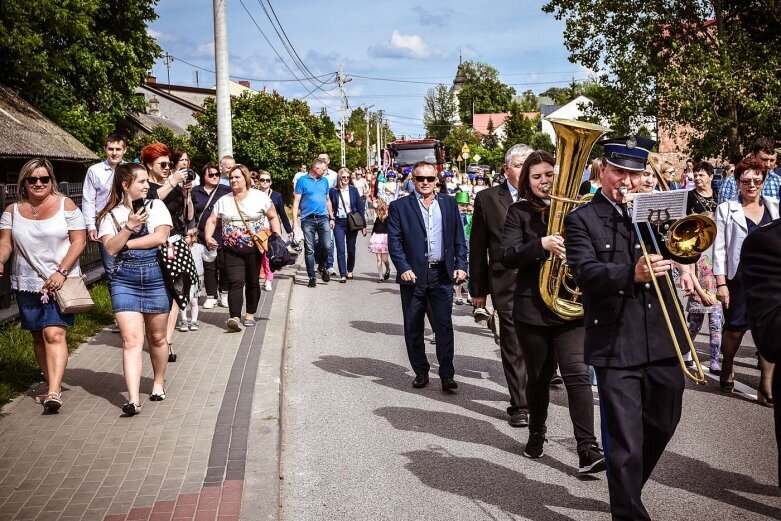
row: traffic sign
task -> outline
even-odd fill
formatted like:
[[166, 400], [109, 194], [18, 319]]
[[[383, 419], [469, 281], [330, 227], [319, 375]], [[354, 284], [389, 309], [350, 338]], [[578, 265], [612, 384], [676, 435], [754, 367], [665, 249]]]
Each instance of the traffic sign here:
[[462, 154], [468, 154], [470, 153], [470, 149], [466, 143], [464, 143], [461, 150]]
[[464, 160], [467, 160], [470, 156], [471, 155], [467, 152], [463, 152], [461, 155]]

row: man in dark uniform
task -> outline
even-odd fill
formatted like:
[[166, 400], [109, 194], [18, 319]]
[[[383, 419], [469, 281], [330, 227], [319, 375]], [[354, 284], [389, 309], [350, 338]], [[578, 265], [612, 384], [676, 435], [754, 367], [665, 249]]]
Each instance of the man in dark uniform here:
[[[583, 295], [585, 322], [585, 362], [595, 367], [598, 382], [612, 516], [614, 520], [651, 520], [640, 498], [642, 490], [680, 421], [684, 378], [662, 312], [662, 304], [673, 310], [677, 298], [663, 287], [663, 303], [658, 297], [651, 283], [652, 277], [661, 277], [671, 269], [671, 262], [660, 255], [650, 254], [651, 270], [647, 265], [624, 201], [624, 191], [631, 192], [639, 185], [649, 151], [656, 143], [639, 135], [602, 140], [605, 152], [600, 174], [601, 188], [590, 202], [570, 213], [565, 220], [565, 244], [567, 260]], [[680, 344], [685, 346], [683, 325], [676, 322], [673, 328]], [[651, 244], [646, 225], [640, 225], [645, 244]]]
[[[781, 256], [781, 218], [757, 229], [746, 238], [741, 249], [740, 268], [746, 294], [751, 332], [757, 347], [764, 358], [770, 362], [778, 364], [781, 360], [781, 344], [778, 340], [781, 335], [781, 265], [778, 261]], [[774, 407], [775, 430], [779, 456], [779, 485], [781, 488], [781, 407]], [[773, 397], [781, 397], [781, 371], [777, 368], [774, 372], [771, 390]]]
[[506, 182], [480, 192], [475, 197], [470, 244], [470, 292], [475, 308], [485, 308], [486, 298], [490, 293], [499, 321], [501, 359], [510, 396], [510, 407], [506, 408], [509, 415], [508, 422], [513, 427], [528, 427], [528, 408], [525, 389], [527, 377], [525, 364], [521, 347], [517, 337], [513, 321], [513, 301], [515, 285], [515, 270], [508, 270], [501, 264], [501, 240], [508, 207], [517, 200], [517, 184], [523, 164], [533, 148], [519, 143], [508, 150], [505, 159]]

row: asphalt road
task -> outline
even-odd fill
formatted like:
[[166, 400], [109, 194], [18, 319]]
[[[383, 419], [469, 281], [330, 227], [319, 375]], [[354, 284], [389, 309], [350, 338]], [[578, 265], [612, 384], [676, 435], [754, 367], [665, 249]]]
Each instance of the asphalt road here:
[[[317, 288], [306, 288], [303, 276], [293, 288], [290, 316], [290, 332], [285, 371], [281, 471], [281, 513], [284, 520], [609, 520], [608, 490], [604, 476], [581, 478], [577, 471], [577, 458], [564, 389], [553, 391], [544, 457], [534, 461], [521, 456], [529, 431], [511, 428], [505, 421], [507, 398], [498, 350], [489, 332], [473, 323], [470, 306], [454, 306], [457, 394], [442, 394], [437, 377], [432, 345], [429, 351], [433, 366], [430, 386], [415, 391], [404, 345], [398, 286], [391, 281], [378, 285], [367, 239], [359, 238], [356, 278], [346, 284], [318, 282]], [[759, 406], [744, 394], [723, 395], [713, 379], [705, 388], [688, 384], [684, 397], [684, 415], [674, 438], [644, 490], [644, 501], [653, 519], [706, 521], [781, 519], [772, 410]], [[737, 378], [749, 394], [758, 382], [752, 346], [740, 350]], [[698, 343], [700, 358], [707, 361], [707, 346]]]

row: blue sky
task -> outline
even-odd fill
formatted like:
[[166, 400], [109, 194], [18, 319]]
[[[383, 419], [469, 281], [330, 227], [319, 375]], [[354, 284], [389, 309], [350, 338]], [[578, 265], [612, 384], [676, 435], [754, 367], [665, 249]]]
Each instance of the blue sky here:
[[[490, 63], [500, 71], [502, 81], [512, 85], [520, 93], [529, 88], [539, 93], [551, 86], [565, 86], [573, 76], [577, 80], [585, 79], [589, 73], [578, 65], [569, 63], [563, 41], [563, 24], [540, 10], [544, 2], [538, 0], [481, 2], [460, 0], [425, 2], [417, 0], [377, 1], [339, 0], [269, 0], [289, 40], [308, 69], [317, 76], [335, 72], [342, 63], [347, 75], [354, 79], [345, 86], [350, 107], [374, 105], [373, 110], [384, 109], [396, 135], [423, 136], [423, 95], [437, 83], [451, 84], [460, 56]], [[254, 20], [291, 69], [302, 79], [305, 75], [294, 65], [261, 7], [261, 0], [229, 0], [227, 10], [229, 40], [230, 74], [235, 79], [250, 78], [252, 87], [259, 90], [265, 85], [287, 97], [303, 97], [320, 83], [297, 82], [255, 25]], [[175, 57], [169, 73], [173, 84], [195, 85], [197, 69], [201, 86], [214, 86], [213, 28], [211, 0], [160, 0], [157, 10], [159, 17], [148, 29], [163, 49]], [[338, 121], [338, 96], [332, 85], [326, 85], [306, 98], [315, 113], [325, 104], [334, 121]], [[160, 82], [167, 82], [166, 68], [161, 59], [152, 70]], [[357, 76], [411, 80], [423, 83], [404, 83], [365, 79]]]

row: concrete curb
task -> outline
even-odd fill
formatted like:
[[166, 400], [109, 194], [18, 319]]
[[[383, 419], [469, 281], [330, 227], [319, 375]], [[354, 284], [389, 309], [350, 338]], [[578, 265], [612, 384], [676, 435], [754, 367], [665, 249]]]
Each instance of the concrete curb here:
[[282, 378], [287, 337], [289, 305], [294, 281], [292, 274], [275, 279], [274, 301], [271, 308], [262, 345], [257, 376], [255, 385], [247, 444], [248, 448], [240, 520], [247, 521], [267, 520], [274, 521], [279, 520], [280, 464], [281, 430], [281, 406], [283, 386]]

